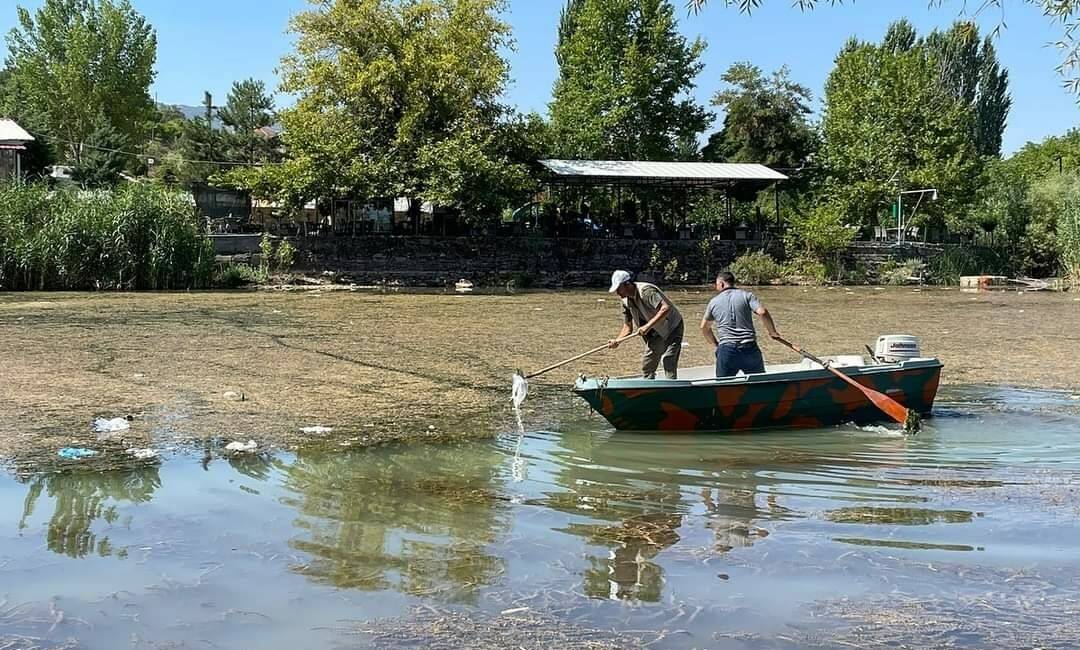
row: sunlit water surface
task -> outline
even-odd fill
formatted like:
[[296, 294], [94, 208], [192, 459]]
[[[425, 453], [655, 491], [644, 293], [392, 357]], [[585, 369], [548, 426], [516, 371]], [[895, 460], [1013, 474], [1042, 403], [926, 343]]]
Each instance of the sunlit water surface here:
[[[1048, 607], [1080, 601], [1080, 402], [1069, 394], [984, 388], [948, 389], [922, 434], [907, 438], [886, 427], [841, 427], [812, 431], [690, 436], [618, 434], [562, 393], [533, 392], [524, 419], [524, 436], [509, 415], [504, 436], [466, 444], [327, 449], [229, 457], [221, 451], [173, 450], [161, 462], [102, 472], [77, 462], [60, 471], [0, 474], [0, 640], [29, 639], [39, 647], [315, 648], [364, 646], [371, 638], [355, 634], [385, 618], [415, 615], [416, 607], [510, 617], [534, 613], [590, 628], [631, 632], [661, 647], [842, 647], [868, 625], [909, 625], [920, 639], [917, 603], [936, 603], [938, 615], [970, 621], [970, 629], [932, 640], [976, 647], [1013, 642], [998, 627], [1011, 624], [1054, 636], [1064, 632], [1041, 618]], [[894, 604], [910, 616], [883, 623], [875, 613]]]

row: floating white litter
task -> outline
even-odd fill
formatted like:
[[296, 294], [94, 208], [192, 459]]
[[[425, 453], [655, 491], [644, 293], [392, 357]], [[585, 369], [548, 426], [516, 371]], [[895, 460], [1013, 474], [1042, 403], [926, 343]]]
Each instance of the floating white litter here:
[[93, 428], [95, 432], [100, 433], [116, 432], [126, 430], [130, 428], [130, 422], [124, 417], [111, 418], [113, 419], [98, 418], [93, 421]]
[[513, 375], [512, 392], [512, 402], [515, 408], [520, 408], [521, 405], [525, 400], [528, 394], [528, 382], [520, 373], [516, 373]]
[[303, 433], [312, 434], [323, 434], [331, 432], [333, 428], [320, 425], [313, 425], [315, 426], [302, 427], [301, 430]]
[[229, 443], [225, 447], [227, 451], [238, 452], [251, 452], [256, 450], [257, 444], [254, 440], [250, 440], [246, 443], [236, 441]]
[[137, 459], [150, 459], [158, 457], [159, 453], [158, 450], [147, 448], [131, 448], [127, 449], [127, 453]]

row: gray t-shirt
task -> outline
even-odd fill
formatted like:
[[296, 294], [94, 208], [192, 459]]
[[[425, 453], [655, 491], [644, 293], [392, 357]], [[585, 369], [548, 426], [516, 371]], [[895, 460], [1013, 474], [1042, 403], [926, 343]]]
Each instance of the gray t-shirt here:
[[753, 312], [761, 307], [760, 303], [753, 293], [737, 288], [731, 288], [721, 292], [711, 299], [705, 311], [705, 321], [715, 321], [717, 343], [748, 343], [757, 340], [753, 322]]

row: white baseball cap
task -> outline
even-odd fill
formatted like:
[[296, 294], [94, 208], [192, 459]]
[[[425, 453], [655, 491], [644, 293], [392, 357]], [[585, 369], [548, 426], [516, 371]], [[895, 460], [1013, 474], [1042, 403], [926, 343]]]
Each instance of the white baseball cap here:
[[616, 270], [612, 275], [611, 282], [611, 286], [608, 293], [615, 293], [619, 286], [625, 283], [630, 282], [632, 277], [629, 272], [622, 270]]

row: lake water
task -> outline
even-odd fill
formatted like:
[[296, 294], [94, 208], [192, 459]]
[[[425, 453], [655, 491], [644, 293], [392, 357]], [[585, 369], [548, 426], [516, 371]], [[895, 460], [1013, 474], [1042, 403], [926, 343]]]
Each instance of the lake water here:
[[1071, 647], [1080, 633], [1080, 401], [1068, 393], [954, 387], [943, 390], [936, 413], [918, 436], [906, 437], [887, 427], [841, 427], [812, 431], [690, 436], [618, 434], [561, 391], [533, 391], [520, 435], [509, 413], [504, 434], [495, 439], [449, 445], [401, 445], [364, 450], [338, 447], [227, 457], [221, 446], [167, 451], [161, 462], [96, 472], [94, 461], [0, 476], [0, 647], [160, 648], [435, 647], [496, 647], [516, 625], [540, 647], [576, 629], [581, 635], [557, 643], [565, 648], [610, 634], [612, 648], [639, 639], [656, 647], [788, 648], [947, 644], [972, 647]]

